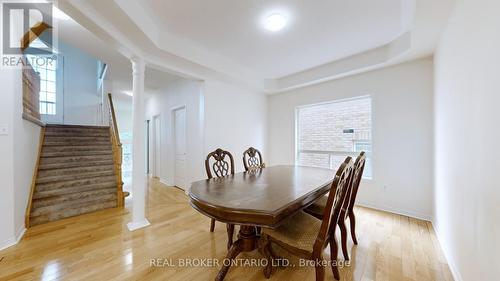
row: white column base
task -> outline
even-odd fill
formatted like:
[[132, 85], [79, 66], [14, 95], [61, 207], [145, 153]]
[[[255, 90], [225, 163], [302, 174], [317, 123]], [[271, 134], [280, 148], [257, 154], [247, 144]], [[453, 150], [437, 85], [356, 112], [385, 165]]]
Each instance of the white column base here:
[[134, 231], [138, 229], [146, 227], [150, 225], [150, 222], [146, 219], [144, 219], [144, 220], [136, 222], [131, 222], [127, 224], [127, 229], [128, 227], [129, 231]]

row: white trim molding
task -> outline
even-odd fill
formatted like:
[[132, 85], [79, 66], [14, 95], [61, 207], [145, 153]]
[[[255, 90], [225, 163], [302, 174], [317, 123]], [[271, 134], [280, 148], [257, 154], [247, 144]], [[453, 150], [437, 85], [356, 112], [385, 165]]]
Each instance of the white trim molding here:
[[150, 222], [145, 218], [144, 220], [136, 222], [131, 222], [127, 224], [127, 227], [129, 231], [134, 231], [138, 229], [140, 229], [146, 227], [150, 225]]
[[440, 245], [441, 249], [450, 269], [452, 275], [455, 281], [462, 281], [463, 279], [458, 269], [458, 268], [452, 258], [448, 253], [444, 247], [443, 239], [440, 233], [441, 233], [438, 227], [438, 224], [436, 223], [434, 218], [432, 218], [431, 223], [435, 232], [438, 241]]
[[382, 207], [371, 204], [370, 203], [362, 202], [357, 201], [356, 204], [362, 207], [365, 207], [373, 209], [387, 212], [396, 214], [410, 217], [422, 220], [431, 222], [432, 221], [432, 217], [430, 215], [426, 215], [421, 213], [414, 212], [402, 210], [390, 207]]
[[12, 246], [16, 245], [23, 237], [26, 231], [26, 229], [25, 227], [21, 227], [17, 232], [15, 236], [2, 242], [0, 242], [0, 250], [3, 250]]

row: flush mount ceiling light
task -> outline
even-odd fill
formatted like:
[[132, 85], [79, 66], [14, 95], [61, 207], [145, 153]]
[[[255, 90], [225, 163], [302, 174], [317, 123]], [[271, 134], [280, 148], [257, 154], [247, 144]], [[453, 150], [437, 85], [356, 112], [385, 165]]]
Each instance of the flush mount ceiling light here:
[[283, 15], [279, 14], [272, 14], [266, 18], [264, 25], [267, 30], [275, 32], [280, 30], [284, 28], [285, 27], [287, 23], [287, 19]]
[[124, 94], [129, 96], [133, 96], [133, 92], [131, 91], [122, 91]]

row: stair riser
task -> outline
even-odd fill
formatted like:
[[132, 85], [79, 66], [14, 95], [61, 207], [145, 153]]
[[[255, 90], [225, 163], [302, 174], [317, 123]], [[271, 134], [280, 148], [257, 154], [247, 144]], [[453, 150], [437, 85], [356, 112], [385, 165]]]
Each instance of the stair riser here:
[[[66, 211], [68, 209], [72, 209], [73, 205], [75, 205], [75, 202], [64, 202], [66, 203], [48, 206], [32, 209], [31, 216], [35, 217], [52, 213], [54, 213], [62, 211]], [[77, 202], [80, 204], [84, 205], [85, 203], [89, 203], [93, 201], [103, 201], [103, 202], [107, 201], [116, 200], [116, 194], [106, 194], [108, 195], [103, 195], [98, 198], [83, 198]]]
[[113, 157], [110, 155], [103, 155], [101, 156], [98, 155], [94, 156], [85, 156], [63, 157], [58, 157], [42, 158], [40, 159], [40, 163], [39, 165], [41, 166], [49, 164], [68, 163], [85, 163], [95, 161], [113, 161]]
[[70, 134], [77, 133], [87, 133], [85, 132], [94, 133], [103, 133], [108, 132], [109, 134], [109, 127], [96, 127], [92, 128], [86, 127], [55, 127], [50, 126], [46, 127], [46, 132], [51, 133], [66, 133]]
[[80, 137], [80, 136], [87, 137], [108, 137], [111, 135], [110, 134], [109, 130], [104, 130], [90, 131], [84, 132], [86, 131], [78, 131], [78, 130], [71, 132], [55, 130], [51, 131], [46, 131], [45, 133], [45, 137], [58, 137], [63, 136], [63, 137], [67, 136]]
[[98, 166], [109, 165], [113, 166], [114, 164], [113, 160], [111, 159], [112, 160], [100, 161], [87, 161], [58, 163], [44, 164], [39, 166], [39, 171], [50, 170], [59, 169], [76, 168], [80, 167], [81, 168], [85, 167]]
[[36, 193], [33, 197], [33, 199], [38, 199], [47, 198], [55, 196], [65, 196], [70, 194], [86, 192], [91, 191], [103, 190], [112, 189], [116, 191], [117, 187], [116, 182], [106, 182], [101, 184], [81, 186], [58, 189], [51, 189], [44, 191], [40, 191]]
[[52, 190], [56, 189], [73, 188], [77, 188], [85, 186], [94, 186], [103, 184], [107, 184], [111, 182], [116, 183], [116, 175], [111, 175], [109, 176], [99, 177], [68, 181], [55, 183], [39, 184], [36, 185], [36, 193], [40, 192]]
[[37, 184], [50, 183], [54, 182], [67, 181], [82, 179], [89, 178], [105, 176], [109, 176], [114, 175], [114, 171], [112, 170], [110, 171], [104, 171], [100, 172], [83, 174], [69, 175], [53, 177], [41, 178], [37, 178], [36, 183]]
[[96, 205], [85, 206], [85, 207], [66, 210], [65, 212], [60, 212], [42, 216], [34, 217], [30, 217], [30, 225], [32, 226], [41, 224], [70, 217], [82, 214], [89, 213], [105, 209], [112, 208], [116, 207], [116, 202], [113, 200]]
[[97, 166], [84, 167], [66, 168], [61, 169], [43, 170], [39, 170], [38, 173], [38, 179], [42, 179], [46, 177], [62, 176], [69, 175], [79, 175], [83, 174], [99, 172], [103, 172], [107, 171], [112, 172], [114, 171], [114, 167], [111, 163], [111, 165]]
[[44, 147], [53, 146], [111, 146], [111, 145], [110, 141], [64, 141], [60, 141], [56, 140], [54, 141], [50, 140], [52, 141], [44, 141]]
[[76, 201], [79, 203], [102, 199], [111, 199], [116, 198], [116, 188], [110, 188], [101, 190], [84, 192], [78, 193], [67, 194], [62, 196], [57, 196], [50, 198], [39, 199], [35, 199], [32, 204], [32, 208], [36, 208], [38, 210], [44, 210], [52, 206], [58, 206], [63, 205], [67, 207], [71, 206]]
[[45, 135], [44, 140], [45, 141], [84, 141], [82, 142], [89, 141], [110, 141], [111, 139], [112, 138], [108, 135], [104, 136], [94, 136], [80, 135], [74, 136], [76, 135], [50, 135], [49, 136]]
[[43, 153], [65, 152], [88, 151], [107, 151], [112, 152], [112, 148], [110, 144], [106, 144], [108, 145], [95, 146], [97, 145], [81, 146], [61, 146], [55, 147], [57, 146], [49, 146], [43, 147], [42, 152]]
[[55, 152], [42, 152], [42, 157], [47, 158], [54, 157], [60, 157], [79, 156], [90, 156], [95, 155], [100, 156], [111, 155], [112, 157], [112, 151], [110, 150], [108, 151], [75, 151]]

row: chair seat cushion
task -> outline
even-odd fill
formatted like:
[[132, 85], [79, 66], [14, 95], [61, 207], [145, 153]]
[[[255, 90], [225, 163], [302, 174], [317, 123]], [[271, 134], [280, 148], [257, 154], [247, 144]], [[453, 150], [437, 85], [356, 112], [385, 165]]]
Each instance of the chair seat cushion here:
[[323, 196], [320, 198], [307, 208], [307, 212], [321, 217], [322, 216], [323, 216], [325, 206], [326, 206], [327, 201], [328, 197], [327, 196]]
[[262, 232], [276, 240], [283, 242], [295, 248], [307, 251], [312, 251], [315, 242], [321, 227], [321, 221], [312, 216], [301, 211], [290, 218], [276, 229], [271, 229], [263, 228]]

